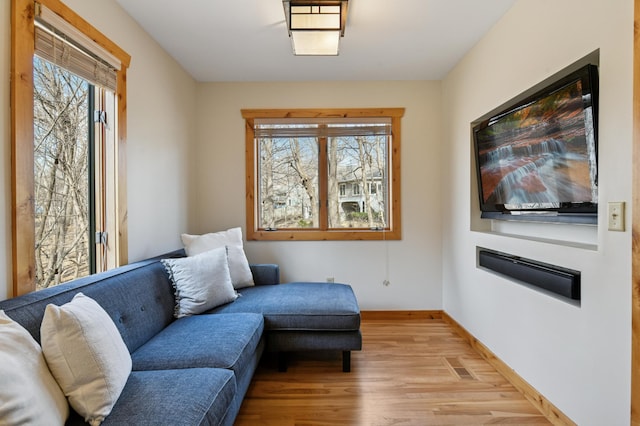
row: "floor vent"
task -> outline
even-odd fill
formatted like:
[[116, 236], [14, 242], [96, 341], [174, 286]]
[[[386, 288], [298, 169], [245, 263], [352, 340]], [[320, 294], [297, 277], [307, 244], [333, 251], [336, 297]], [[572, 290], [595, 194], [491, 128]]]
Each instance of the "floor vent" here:
[[445, 358], [445, 361], [453, 372], [454, 372], [456, 376], [463, 380], [475, 380], [475, 378], [467, 368], [462, 364], [459, 358]]

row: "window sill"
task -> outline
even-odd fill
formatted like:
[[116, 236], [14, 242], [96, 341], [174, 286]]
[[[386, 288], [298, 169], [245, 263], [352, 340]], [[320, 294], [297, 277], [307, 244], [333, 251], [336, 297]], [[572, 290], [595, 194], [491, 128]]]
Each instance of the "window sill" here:
[[399, 229], [389, 230], [370, 230], [366, 229], [358, 230], [332, 230], [328, 231], [312, 230], [292, 230], [276, 230], [272, 231], [262, 230], [253, 231], [248, 229], [246, 237], [248, 241], [352, 241], [401, 240], [401, 233]]

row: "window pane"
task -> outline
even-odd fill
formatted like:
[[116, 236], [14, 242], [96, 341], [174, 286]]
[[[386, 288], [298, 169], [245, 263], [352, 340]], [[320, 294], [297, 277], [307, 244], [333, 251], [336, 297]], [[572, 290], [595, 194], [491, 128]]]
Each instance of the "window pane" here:
[[318, 228], [319, 224], [318, 199], [318, 143], [317, 138], [303, 137], [293, 138], [266, 138], [258, 139], [259, 164], [258, 171], [260, 189], [258, 210], [258, 227], [264, 229], [275, 228], [279, 229]]
[[47, 61], [34, 57], [34, 181], [36, 286], [39, 290], [89, 274], [89, 154], [88, 101], [89, 85], [87, 81]]
[[388, 140], [388, 136], [370, 136], [335, 137], [328, 140], [328, 166], [329, 228], [386, 228], [388, 220]]

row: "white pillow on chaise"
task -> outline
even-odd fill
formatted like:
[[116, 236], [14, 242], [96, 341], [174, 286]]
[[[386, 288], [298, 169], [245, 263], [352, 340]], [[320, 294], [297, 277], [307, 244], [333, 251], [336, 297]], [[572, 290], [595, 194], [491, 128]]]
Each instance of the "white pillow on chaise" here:
[[246, 255], [243, 248], [242, 232], [240, 226], [224, 231], [199, 235], [182, 234], [181, 237], [187, 256], [193, 256], [214, 249], [222, 247], [227, 247], [228, 253], [228, 261], [231, 278], [234, 288], [238, 289], [255, 285]]
[[220, 305], [234, 301], [237, 295], [232, 284], [227, 258], [227, 250], [225, 246], [188, 257], [165, 259], [161, 261], [165, 267], [175, 290], [176, 305], [174, 315], [177, 318], [201, 313]]

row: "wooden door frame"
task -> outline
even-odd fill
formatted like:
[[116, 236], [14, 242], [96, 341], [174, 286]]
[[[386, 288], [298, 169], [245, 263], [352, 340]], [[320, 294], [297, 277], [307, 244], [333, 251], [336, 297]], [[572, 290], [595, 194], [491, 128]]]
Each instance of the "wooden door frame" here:
[[640, 426], [640, 0], [634, 0], [634, 47], [633, 70], [633, 167], [632, 181], [633, 185], [632, 196], [633, 200], [632, 205], [632, 342], [631, 365], [631, 425]]

